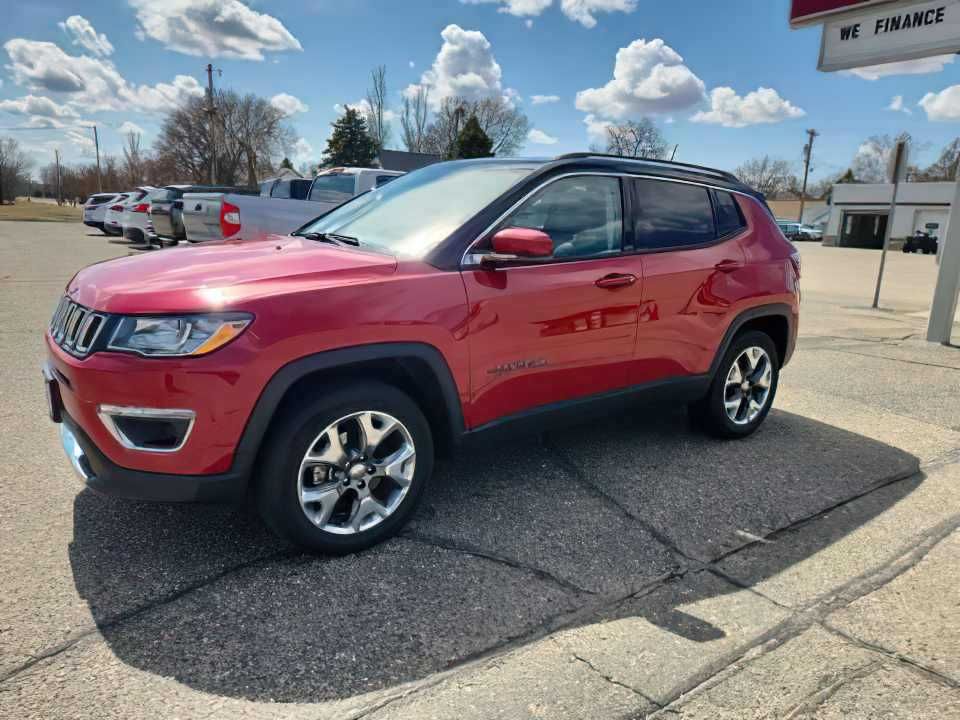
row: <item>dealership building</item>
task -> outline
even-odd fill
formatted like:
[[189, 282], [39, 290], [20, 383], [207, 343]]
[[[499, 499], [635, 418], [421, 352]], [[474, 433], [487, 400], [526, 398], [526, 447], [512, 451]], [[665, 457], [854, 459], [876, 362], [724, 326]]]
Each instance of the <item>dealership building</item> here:
[[[832, 190], [830, 212], [824, 234], [824, 245], [882, 249], [886, 227], [890, 221], [890, 205], [893, 194], [893, 184], [836, 184]], [[919, 230], [944, 239], [955, 188], [954, 182], [909, 182], [899, 184], [896, 206], [892, 221], [891, 239], [898, 240], [912, 235]]]

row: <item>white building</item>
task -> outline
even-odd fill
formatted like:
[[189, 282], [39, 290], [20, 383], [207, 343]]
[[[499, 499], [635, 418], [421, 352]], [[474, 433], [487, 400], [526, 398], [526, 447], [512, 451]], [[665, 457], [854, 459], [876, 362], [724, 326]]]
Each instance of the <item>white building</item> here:
[[[824, 235], [824, 245], [881, 249], [883, 245], [893, 191], [893, 184], [838, 184], [833, 186], [830, 216]], [[891, 235], [892, 240], [899, 240], [914, 234], [918, 229], [942, 239], [945, 235], [955, 186], [953, 182], [927, 182], [923, 183], [902, 183], [899, 187]]]

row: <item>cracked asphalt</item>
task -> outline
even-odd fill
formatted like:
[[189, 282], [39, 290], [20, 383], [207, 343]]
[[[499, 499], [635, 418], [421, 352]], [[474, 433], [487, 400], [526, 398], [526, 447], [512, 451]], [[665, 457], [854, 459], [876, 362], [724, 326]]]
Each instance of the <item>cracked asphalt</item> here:
[[0, 558], [6, 579], [0, 599], [0, 717], [527, 718], [960, 717], [960, 617], [956, 589], [960, 575], [960, 350], [923, 344], [924, 278], [933, 278], [932, 258], [894, 255], [888, 262], [885, 311], [869, 311], [849, 277], [873, 274], [877, 257], [870, 252], [803, 246], [805, 295], [800, 344], [793, 363], [784, 371], [775, 410], [758, 434], [737, 444], [711, 440], [691, 430], [684, 414], [639, 409], [594, 424], [514, 441], [442, 461], [420, 512], [399, 538], [357, 556], [310, 558], [275, 540], [251, 514], [222, 507], [145, 505], [103, 498], [83, 489], [71, 473], [45, 411], [39, 376], [42, 330], [67, 278], [85, 264], [127, 252], [91, 230], [60, 224], [0, 222], [0, 414], [5, 430], [0, 436]]

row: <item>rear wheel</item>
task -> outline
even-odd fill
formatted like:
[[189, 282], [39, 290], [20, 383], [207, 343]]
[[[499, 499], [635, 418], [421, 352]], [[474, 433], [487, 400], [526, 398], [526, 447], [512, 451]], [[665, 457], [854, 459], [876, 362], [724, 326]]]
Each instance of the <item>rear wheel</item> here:
[[257, 488], [257, 505], [266, 522], [278, 534], [308, 551], [338, 554], [360, 551], [395, 534], [407, 521], [421, 497], [433, 467], [433, 444], [430, 428], [418, 405], [398, 389], [381, 383], [359, 383], [313, 395], [285, 413], [271, 432]]
[[750, 331], [736, 336], [724, 355], [713, 379], [708, 394], [690, 408], [692, 417], [704, 430], [716, 436], [726, 438], [739, 438], [752, 434], [763, 422], [770, 410], [775, 396], [779, 377], [779, 358], [773, 341], [767, 334], [757, 331]]

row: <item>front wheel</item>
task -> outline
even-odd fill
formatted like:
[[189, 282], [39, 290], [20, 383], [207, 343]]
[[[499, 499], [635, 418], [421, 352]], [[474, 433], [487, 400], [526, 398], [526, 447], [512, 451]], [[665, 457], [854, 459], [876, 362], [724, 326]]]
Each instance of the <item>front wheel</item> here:
[[411, 516], [433, 471], [433, 443], [429, 424], [415, 402], [393, 386], [372, 382], [353, 384], [316, 393], [285, 412], [271, 430], [257, 487], [257, 502], [261, 515], [276, 533], [308, 551], [333, 554], [353, 553], [382, 541], [396, 533]]
[[722, 438], [741, 438], [752, 434], [763, 422], [770, 410], [777, 390], [780, 369], [778, 353], [772, 340], [767, 334], [757, 331], [751, 331], [736, 336], [724, 355], [713, 379], [708, 394], [690, 408], [692, 418], [709, 433]]

